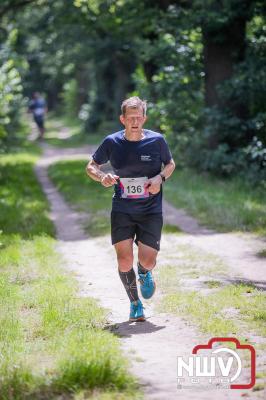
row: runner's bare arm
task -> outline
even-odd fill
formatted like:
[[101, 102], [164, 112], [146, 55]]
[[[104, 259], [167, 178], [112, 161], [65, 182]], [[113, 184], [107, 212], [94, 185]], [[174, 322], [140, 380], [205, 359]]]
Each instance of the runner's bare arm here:
[[109, 187], [117, 183], [117, 179], [119, 179], [119, 177], [110, 173], [105, 174], [100, 168], [102, 167], [93, 160], [92, 160], [87, 164], [86, 171], [87, 175], [94, 180], [101, 183], [104, 187]]
[[[175, 169], [175, 163], [173, 159], [171, 159], [169, 163], [165, 165], [162, 171], [161, 170], [161, 174], [166, 178], [164, 179], [168, 179], [172, 174]], [[161, 177], [161, 181], [162, 181], [162, 177], [160, 176]]]
[[[145, 185], [147, 187], [148, 185], [148, 189], [151, 194], [155, 194], [159, 192], [160, 190], [161, 184], [163, 183], [163, 179], [161, 175], [159, 174], [149, 179]], [[175, 168], [175, 163], [173, 159], [171, 159], [169, 163], [165, 165], [161, 172], [162, 175], [167, 179], [170, 177], [173, 172]]]

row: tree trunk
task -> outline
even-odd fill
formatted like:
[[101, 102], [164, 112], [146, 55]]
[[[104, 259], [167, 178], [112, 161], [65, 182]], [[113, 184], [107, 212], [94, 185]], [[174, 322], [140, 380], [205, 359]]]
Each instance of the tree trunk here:
[[[208, 24], [203, 27], [203, 42], [204, 48], [203, 52], [204, 60], [205, 82], [205, 103], [208, 108], [217, 107], [222, 111], [229, 110], [235, 116], [241, 120], [245, 121], [248, 117], [248, 104], [243, 102], [241, 98], [233, 100], [229, 98], [223, 97], [219, 94], [219, 85], [232, 77], [234, 72], [234, 67], [239, 63], [243, 61], [245, 56], [245, 38], [247, 18], [242, 15], [237, 17], [228, 25], [216, 31], [208, 29]], [[228, 137], [228, 145], [232, 148], [248, 143], [253, 135], [253, 132], [248, 132], [241, 142], [235, 136]], [[209, 140], [209, 148], [215, 149], [219, 143], [219, 133], [214, 131]]]
[[134, 90], [134, 84], [132, 78], [132, 73], [134, 72], [136, 65], [132, 58], [125, 54], [118, 53], [115, 56], [113, 63], [115, 70], [115, 81], [114, 100], [115, 112], [120, 114], [120, 109], [122, 101]]
[[233, 66], [239, 62], [243, 61], [245, 53], [245, 36], [246, 20], [242, 18], [238, 18], [229, 26], [224, 27], [224, 29], [216, 32], [207, 29], [209, 27], [203, 27], [203, 41], [204, 49], [203, 53], [204, 57], [205, 83], [205, 102], [207, 107], [211, 107], [217, 105], [222, 107], [225, 106], [218, 93], [218, 85], [222, 83], [233, 76]]
[[77, 89], [76, 109], [79, 112], [81, 108], [84, 103], [87, 103], [88, 95], [88, 69], [87, 65], [80, 65], [77, 69], [76, 73]]

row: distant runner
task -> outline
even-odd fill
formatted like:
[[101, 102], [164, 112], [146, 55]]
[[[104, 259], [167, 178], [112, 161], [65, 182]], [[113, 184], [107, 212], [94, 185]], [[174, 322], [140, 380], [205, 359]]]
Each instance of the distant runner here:
[[[152, 275], [152, 270], [156, 264], [156, 259], [160, 246], [161, 232], [163, 224], [162, 209], [162, 186], [165, 180], [169, 178], [176, 167], [167, 144], [162, 134], [143, 128], [146, 118], [146, 102], [136, 97], [132, 97], [122, 102], [120, 120], [125, 129], [107, 136], [93, 155], [86, 169], [88, 175], [94, 180], [99, 182], [106, 187], [114, 186], [111, 216], [111, 231], [112, 243], [115, 248], [117, 256], [119, 275], [124, 286], [130, 301], [130, 321], [144, 321], [145, 317], [141, 300], [139, 299], [135, 272], [133, 268], [133, 240], [138, 246], [138, 271], [141, 293], [144, 299], [150, 299], [154, 293], [156, 285]], [[101, 172], [101, 165], [105, 163], [109, 160], [115, 174]]]
[[37, 125], [39, 132], [39, 138], [42, 139], [45, 131], [44, 122], [45, 115], [47, 111], [46, 101], [42, 98], [38, 92], [34, 92], [36, 93], [33, 93], [32, 99], [29, 104], [29, 110], [33, 115], [34, 120]]

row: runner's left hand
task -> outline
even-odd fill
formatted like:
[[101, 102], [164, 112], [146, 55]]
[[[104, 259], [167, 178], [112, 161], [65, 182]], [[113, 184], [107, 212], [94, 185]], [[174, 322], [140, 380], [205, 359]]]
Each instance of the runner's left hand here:
[[156, 194], [160, 192], [161, 185], [162, 181], [162, 179], [160, 175], [156, 175], [155, 177], [148, 179], [148, 180], [144, 185], [145, 188], [149, 187], [148, 188], [149, 193], [154, 194]]

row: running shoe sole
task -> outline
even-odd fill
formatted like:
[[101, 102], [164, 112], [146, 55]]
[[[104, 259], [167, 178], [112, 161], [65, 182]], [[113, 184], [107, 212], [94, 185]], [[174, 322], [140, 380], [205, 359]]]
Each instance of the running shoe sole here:
[[143, 317], [133, 318], [129, 318], [129, 322], [143, 322], [147, 319], [146, 318], [142, 316]]

